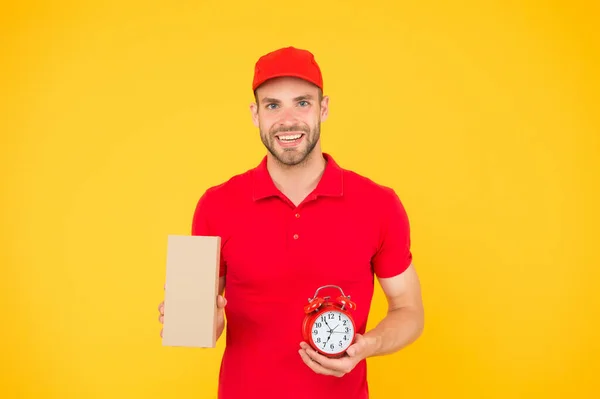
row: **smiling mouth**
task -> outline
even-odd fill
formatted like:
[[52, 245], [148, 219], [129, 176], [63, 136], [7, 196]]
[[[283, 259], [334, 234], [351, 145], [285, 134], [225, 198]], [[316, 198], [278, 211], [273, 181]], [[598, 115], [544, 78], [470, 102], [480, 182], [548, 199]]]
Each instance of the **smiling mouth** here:
[[280, 133], [276, 135], [276, 139], [278, 143], [282, 148], [286, 148], [291, 149], [296, 147], [300, 145], [304, 138], [306, 134], [304, 132], [300, 132], [296, 131], [297, 132], [290, 132]]
[[305, 133], [299, 133], [295, 134], [282, 134], [277, 136], [277, 138], [280, 142], [287, 143], [293, 143], [297, 141], [303, 137]]

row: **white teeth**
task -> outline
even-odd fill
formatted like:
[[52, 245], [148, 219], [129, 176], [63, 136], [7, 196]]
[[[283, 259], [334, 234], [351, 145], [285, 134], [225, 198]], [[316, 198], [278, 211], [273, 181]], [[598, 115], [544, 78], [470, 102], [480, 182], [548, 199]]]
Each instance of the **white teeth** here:
[[279, 138], [280, 140], [285, 141], [290, 141], [298, 139], [301, 137], [301, 134], [295, 134], [297, 135], [279, 136]]

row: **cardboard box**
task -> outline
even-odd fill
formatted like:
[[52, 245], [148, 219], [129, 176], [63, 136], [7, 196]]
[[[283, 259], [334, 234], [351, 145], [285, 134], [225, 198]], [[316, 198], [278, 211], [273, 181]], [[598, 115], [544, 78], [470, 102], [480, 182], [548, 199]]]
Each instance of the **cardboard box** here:
[[212, 348], [216, 346], [217, 309], [216, 304], [218, 289], [220, 253], [220, 237], [169, 235], [167, 248], [166, 279], [164, 305], [163, 333], [162, 344], [166, 346]]

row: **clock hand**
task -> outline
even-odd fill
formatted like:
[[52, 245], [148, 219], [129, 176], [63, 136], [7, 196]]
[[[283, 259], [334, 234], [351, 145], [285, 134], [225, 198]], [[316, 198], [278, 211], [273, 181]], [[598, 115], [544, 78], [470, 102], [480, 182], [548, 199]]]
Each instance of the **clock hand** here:
[[332, 329], [330, 328], [326, 321], [326, 323], [330, 329], [329, 331], [329, 335], [323, 347], [325, 348], [336, 328], [339, 327], [339, 324], [337, 325]]
[[323, 348], [325, 348], [330, 339], [332, 335], [331, 333], [330, 333], [325, 343], [324, 344]]

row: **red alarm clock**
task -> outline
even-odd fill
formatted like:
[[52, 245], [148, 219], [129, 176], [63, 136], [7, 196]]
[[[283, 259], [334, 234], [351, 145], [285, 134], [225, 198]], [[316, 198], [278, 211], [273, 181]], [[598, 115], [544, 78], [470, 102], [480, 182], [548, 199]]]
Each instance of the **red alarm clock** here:
[[[332, 358], [337, 358], [343, 356], [348, 347], [354, 342], [355, 336], [355, 323], [350, 311], [356, 310], [356, 304], [350, 300], [350, 296], [345, 295], [341, 288], [335, 285], [327, 285], [317, 289], [313, 298], [308, 299], [309, 303], [304, 308], [305, 316], [302, 328], [303, 336], [304, 340], [318, 352], [323, 355]], [[342, 294], [332, 301], [330, 297], [317, 297], [319, 291], [326, 288], [337, 288]]]

